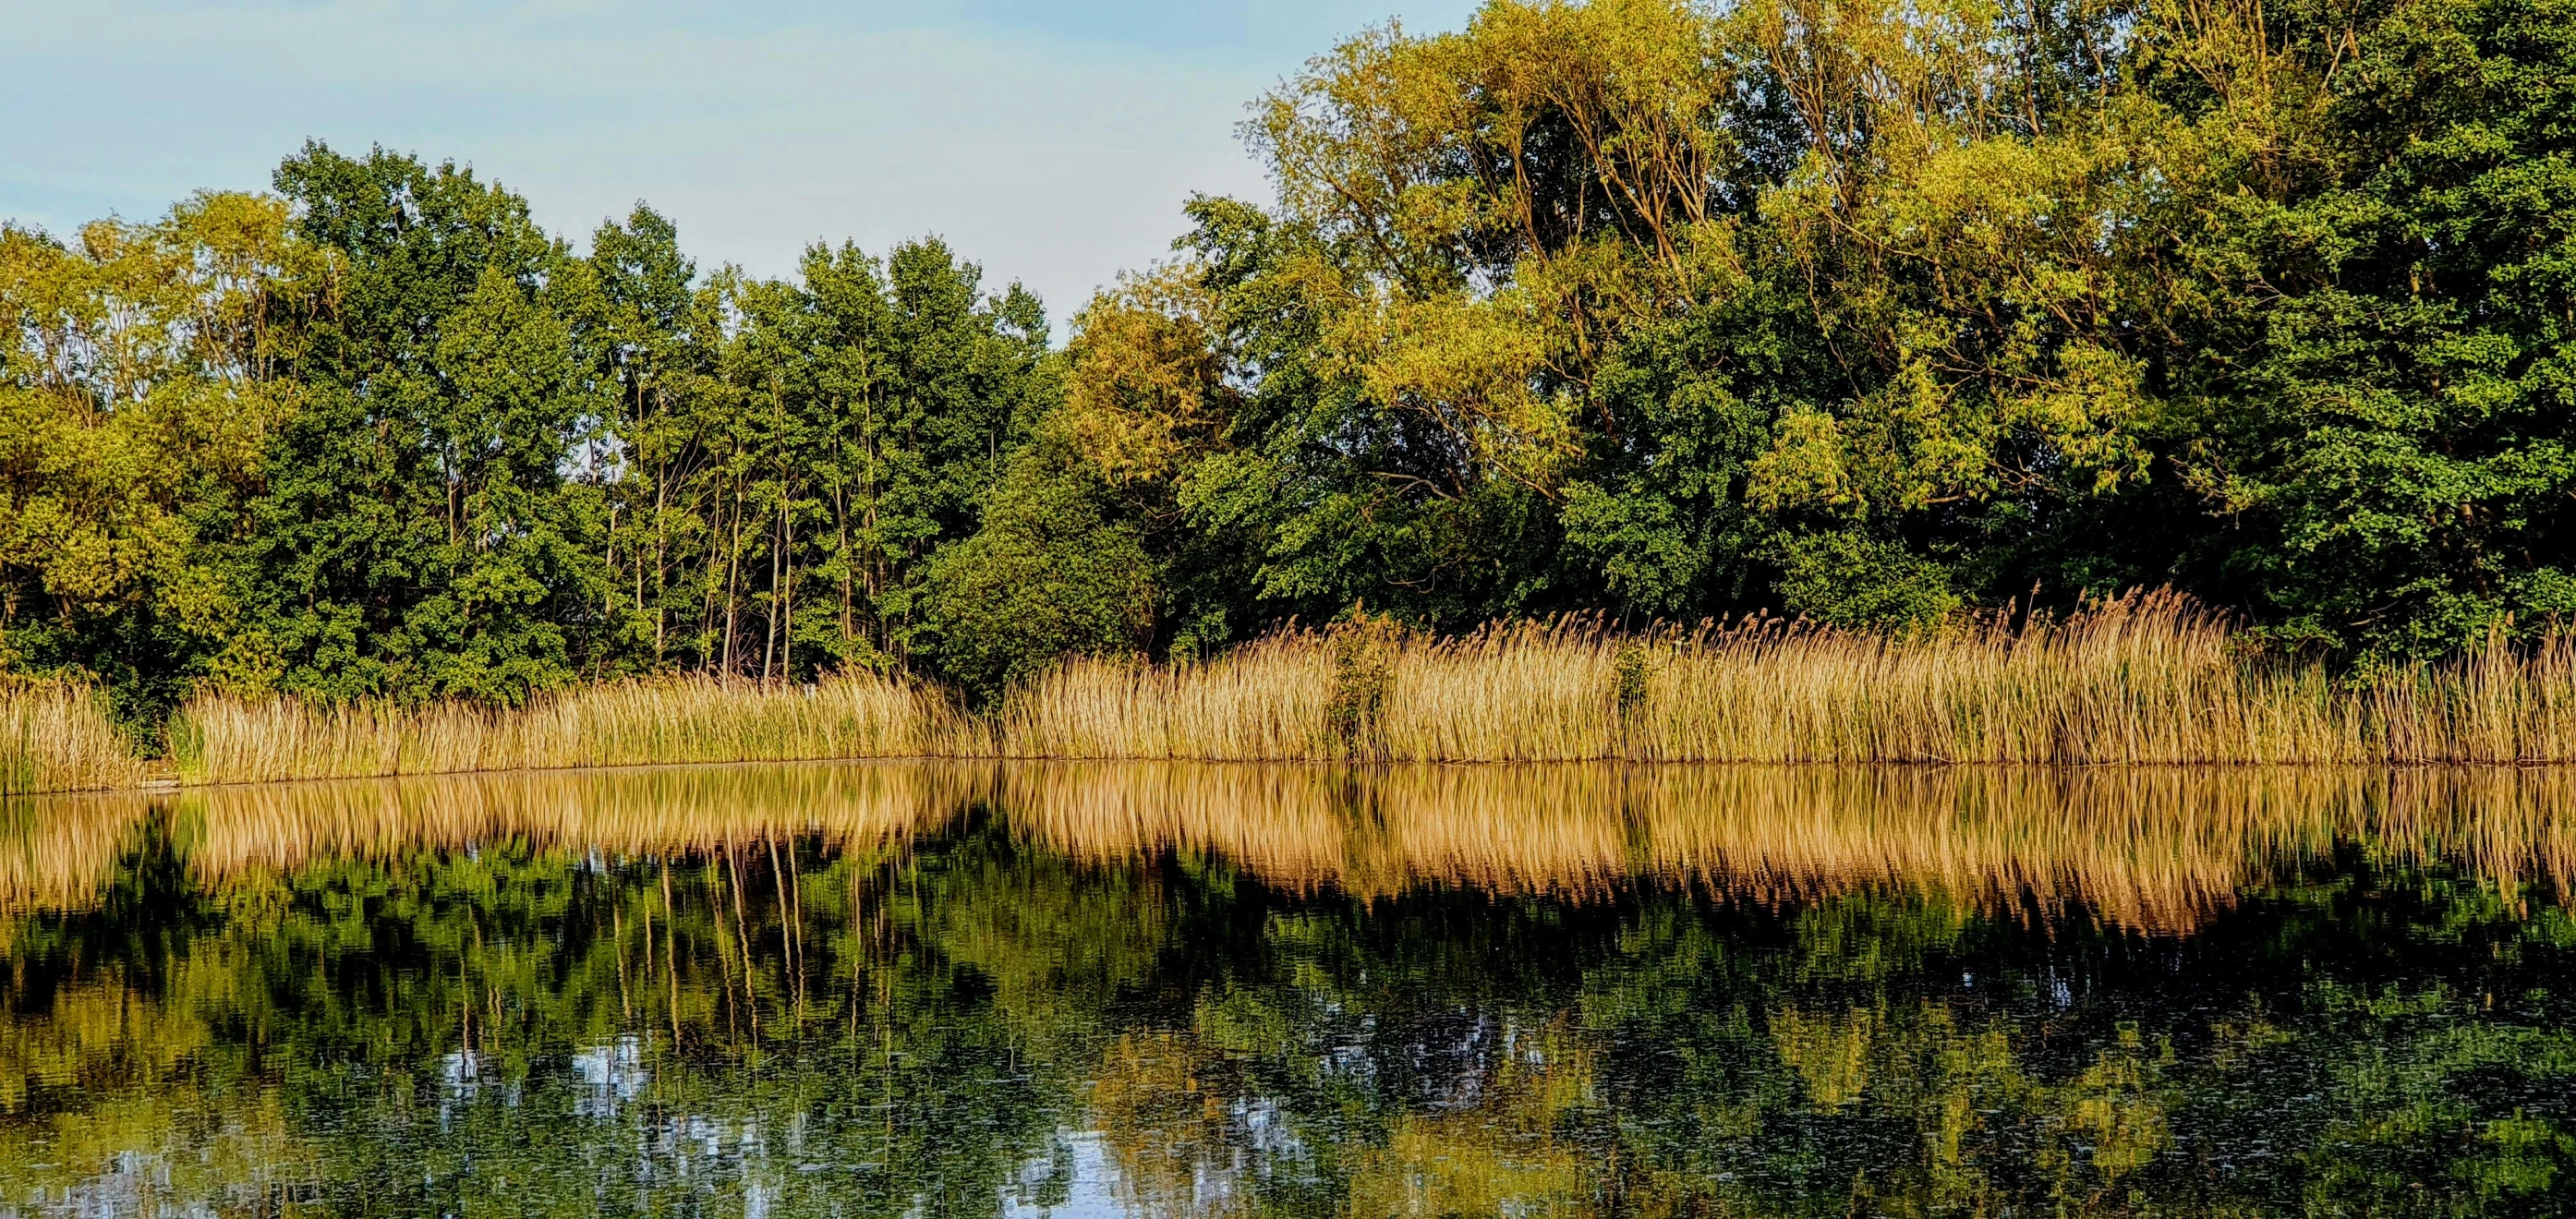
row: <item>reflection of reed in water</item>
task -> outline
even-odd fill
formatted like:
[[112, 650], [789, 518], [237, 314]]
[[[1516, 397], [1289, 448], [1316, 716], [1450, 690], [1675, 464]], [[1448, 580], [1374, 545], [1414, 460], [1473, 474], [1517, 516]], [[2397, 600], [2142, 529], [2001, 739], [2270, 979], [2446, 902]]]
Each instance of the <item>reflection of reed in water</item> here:
[[702, 852], [732, 842], [815, 835], [830, 849], [844, 849], [937, 829], [979, 797], [990, 783], [986, 767], [929, 763], [864, 764], [509, 773], [202, 789], [179, 796], [176, 811], [195, 828], [190, 871], [210, 883], [252, 868], [284, 870], [335, 856], [381, 857], [415, 849], [456, 848], [515, 837], [616, 856]]
[[2512, 770], [2411, 769], [2372, 776], [2388, 788], [2385, 798], [2373, 804], [2372, 840], [2384, 857], [2399, 863], [2434, 859], [2459, 861], [2489, 880], [2512, 889], [2536, 883], [2564, 892], [2576, 881], [2576, 776], [2557, 768]]
[[118, 793], [92, 796], [16, 797], [0, 802], [0, 913], [33, 909], [60, 910], [85, 906], [96, 899], [140, 824], [147, 802], [140, 794]]
[[2147, 930], [2186, 931], [2245, 887], [2346, 840], [2360, 840], [2397, 863], [2454, 860], [2504, 884], [2576, 876], [2576, 827], [2560, 811], [2576, 793], [2576, 778], [2556, 771], [2116, 770], [1547, 766], [1387, 768], [1347, 772], [1190, 764], [1099, 766], [1057, 764], [1007, 767], [1002, 798], [1015, 824], [1051, 846], [1085, 858], [1110, 858], [1170, 848], [1215, 850], [1271, 883], [1298, 889], [1331, 886], [1373, 898], [1432, 883], [1583, 896], [1629, 876], [1650, 875], [1754, 900], [1779, 901], [1874, 887], [1932, 889], [1981, 906], [2088, 907], [2109, 922]]
[[1187, 763], [1158, 764], [1069, 762], [1014, 764], [1004, 767], [1005, 809], [1017, 829], [1077, 859], [1100, 862], [1166, 848], [1217, 853], [1271, 882], [1293, 888], [1337, 880], [1347, 871], [1345, 856], [1349, 776], [1326, 767]]
[[1763, 901], [1822, 896], [1863, 887], [1921, 888], [1987, 907], [2029, 901], [2045, 910], [2088, 907], [2109, 922], [2143, 929], [2182, 930], [2282, 864], [2329, 849], [2337, 835], [2363, 833], [2375, 795], [2369, 773], [2299, 769], [2207, 772], [1916, 768], [1853, 770], [1835, 768], [1797, 771], [1658, 769], [1634, 774], [1629, 797], [1652, 867]]
[[[968, 763], [918, 762], [488, 774], [192, 790], [167, 799], [192, 874], [212, 884], [251, 869], [289, 870], [337, 856], [379, 857], [513, 839], [616, 856], [702, 852], [729, 842], [813, 836], [830, 850], [939, 831], [976, 802], [993, 799], [1020, 833], [1081, 860], [1106, 861], [1171, 849], [1220, 855], [1271, 885], [1382, 897], [1433, 884], [1584, 897], [1640, 874], [1770, 903], [1875, 887], [1931, 889], [1985, 907], [2087, 908], [2124, 927], [2184, 931], [2245, 888], [2350, 841], [2395, 863], [2452, 860], [2508, 888], [2576, 879], [2576, 777], [2556, 770], [1841, 768], [1576, 765], [1328, 767], [1174, 763]], [[0, 813], [0, 909], [82, 906], [96, 899], [148, 810], [144, 796], [20, 799]]]

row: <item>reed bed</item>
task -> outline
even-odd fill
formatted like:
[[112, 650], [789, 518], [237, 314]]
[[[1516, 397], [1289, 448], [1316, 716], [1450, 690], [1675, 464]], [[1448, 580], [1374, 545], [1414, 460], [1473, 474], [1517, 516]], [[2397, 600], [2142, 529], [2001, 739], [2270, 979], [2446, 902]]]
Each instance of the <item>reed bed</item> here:
[[1673, 641], [1655, 649], [1627, 728], [1624, 753], [1634, 759], [1666, 761], [2120, 764], [2354, 763], [2397, 760], [2374, 742], [2368, 703], [2358, 688], [2335, 686], [2318, 665], [2275, 666], [2242, 654], [2220, 620], [2166, 594], [2114, 600], [2062, 622], [2040, 620], [2010, 629], [1997, 622], [1899, 637], [1869, 636], [1761, 622]]
[[1437, 638], [1369, 623], [1273, 637], [1226, 662], [1178, 669], [1093, 661], [1064, 666], [1015, 697], [995, 738], [1009, 757], [1437, 762], [1573, 761], [2102, 765], [2143, 764], [2543, 764], [2576, 762], [2576, 641], [2561, 634], [2524, 648], [2497, 639], [2460, 657], [2336, 681], [2322, 665], [2269, 659], [2245, 649], [2220, 616], [2160, 591], [2107, 600], [2066, 619], [1984, 620], [1905, 635], [1856, 634], [1770, 619], [1623, 635], [1592, 619], [1498, 625], [1460, 638]]
[[141, 781], [143, 770], [130, 745], [110, 720], [95, 691], [81, 684], [34, 682], [0, 686], [0, 795], [93, 790], [130, 786]]
[[412, 707], [362, 703], [327, 706], [291, 699], [199, 698], [183, 709], [172, 731], [174, 757], [184, 782], [215, 783], [680, 763], [754, 762], [971, 755], [989, 752], [983, 729], [938, 691], [906, 680], [862, 674], [830, 677], [813, 685], [776, 688], [701, 678], [617, 682], [541, 696], [524, 708], [492, 709], [453, 702]]
[[1522, 624], [1490, 628], [1458, 640], [1403, 639], [1385, 662], [1385, 703], [1374, 739], [1357, 739], [1355, 751], [1394, 761], [1572, 761], [1623, 757], [1621, 679], [1623, 655], [1633, 680], [1643, 656], [1630, 642], [1578, 619], [1565, 625]]
[[1339, 754], [1332, 722], [1336, 701], [1336, 635], [1289, 633], [1263, 639], [1203, 664], [1156, 666], [1121, 659], [1075, 659], [1007, 695], [1000, 707], [994, 739], [1001, 754], [1012, 757], [1160, 760], [1323, 760]]
[[[2066, 619], [1982, 620], [1900, 636], [1850, 633], [1772, 619], [1622, 634], [1595, 619], [1509, 624], [1443, 639], [1371, 621], [1277, 634], [1205, 663], [1158, 665], [1120, 658], [1075, 659], [1009, 691], [992, 712], [969, 715], [948, 692], [906, 679], [857, 673], [795, 688], [697, 678], [623, 682], [545, 695], [523, 708], [314, 704], [206, 696], [184, 708], [171, 733], [179, 778], [204, 783], [646, 764], [913, 757], [1336, 762], [1516, 762], [1565, 761], [2101, 765], [2526, 765], [2576, 762], [2576, 637], [2557, 635], [2524, 647], [2497, 640], [2447, 661], [2418, 663], [2351, 679], [2249, 651], [2221, 618], [2167, 592], [2106, 600]], [[27, 691], [0, 700], [19, 730], [5, 783], [19, 790], [119, 785], [140, 772], [83, 693]]]

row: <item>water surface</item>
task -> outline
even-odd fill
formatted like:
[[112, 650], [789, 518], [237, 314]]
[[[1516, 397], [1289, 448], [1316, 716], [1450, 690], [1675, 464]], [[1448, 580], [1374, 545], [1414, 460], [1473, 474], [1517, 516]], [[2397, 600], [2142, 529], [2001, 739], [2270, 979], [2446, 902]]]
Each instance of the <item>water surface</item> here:
[[513, 775], [14, 802], [0, 816], [0, 1215], [578, 1214], [831, 1215], [1771, 1215], [2552, 1214], [2576, 1207], [2576, 931], [2559, 896], [2576, 863], [2576, 777], [2553, 771], [2109, 771], [1552, 767], [1325, 768], [874, 764]]

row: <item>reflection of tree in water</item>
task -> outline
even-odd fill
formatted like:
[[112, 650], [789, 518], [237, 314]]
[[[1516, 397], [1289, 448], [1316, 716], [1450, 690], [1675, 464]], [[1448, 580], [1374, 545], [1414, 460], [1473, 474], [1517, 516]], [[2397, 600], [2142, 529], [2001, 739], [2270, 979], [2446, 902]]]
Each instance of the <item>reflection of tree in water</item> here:
[[[586, 793], [584, 838], [548, 831], [541, 801], [487, 783], [480, 804], [411, 796], [334, 821], [320, 795], [249, 809], [183, 801], [125, 821], [83, 911], [17, 914], [7, 940], [8, 1018], [1, 1022], [0, 1208], [495, 1213], [693, 1208], [781, 1214], [976, 1214], [1097, 1197], [1155, 1213], [2183, 1213], [2408, 1207], [2551, 1209], [2569, 1169], [2576, 1042], [2561, 1025], [2576, 927], [2506, 860], [2552, 857], [2529, 795], [2444, 820], [2384, 779], [2341, 801], [2311, 788], [2132, 802], [2127, 843], [2201, 843], [2134, 870], [2187, 873], [2229, 853], [2230, 889], [2169, 936], [2076, 902], [2105, 879], [2062, 864], [2074, 841], [2000, 804], [2010, 784], [1945, 788], [1951, 825], [1896, 825], [1916, 779], [1812, 778], [1768, 797], [1737, 786], [1695, 823], [1672, 775], [1590, 777], [1577, 790], [1619, 793], [1609, 827], [1515, 831], [1550, 795], [1452, 775], [1402, 779], [1201, 770], [1109, 799], [1092, 773], [937, 782], [809, 775], [747, 783], [733, 800], [688, 771]], [[1955, 857], [2071, 876], [2070, 889], [1931, 883], [1943, 834]], [[1792, 875], [1791, 860], [1851, 859], [1883, 828], [1876, 873]], [[1273, 790], [1230, 823], [1193, 791]], [[1296, 856], [1295, 826], [1338, 827]]]

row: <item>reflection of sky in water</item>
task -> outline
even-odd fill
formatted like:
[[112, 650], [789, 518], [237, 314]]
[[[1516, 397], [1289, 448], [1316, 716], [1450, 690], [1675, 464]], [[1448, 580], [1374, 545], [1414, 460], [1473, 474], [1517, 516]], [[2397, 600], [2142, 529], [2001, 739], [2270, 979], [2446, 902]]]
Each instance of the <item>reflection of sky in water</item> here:
[[1014, 1219], [1124, 1219], [1131, 1213], [1128, 1204], [1122, 1201], [1118, 1177], [1100, 1135], [1095, 1132], [1059, 1130], [1049, 1156], [1029, 1163], [1006, 1189], [1001, 1200], [1004, 1216]]
[[[832, 1158], [849, 1144], [847, 1129], [831, 1147], [815, 1139], [815, 1112], [793, 1108], [783, 1119], [674, 1110], [654, 1094], [656, 1039], [630, 1034], [583, 1047], [512, 1078], [491, 1053], [454, 1049], [434, 1062], [436, 1128], [469, 1174], [490, 1150], [484, 1139], [527, 1137], [522, 1126], [487, 1131], [476, 1118], [558, 1103], [586, 1124], [550, 1133], [633, 1183], [707, 1200], [732, 1197], [745, 1217], [771, 1215], [793, 1191], [783, 1176], [864, 1177], [887, 1166], [882, 1158]], [[1139, 1205], [1178, 1207], [1178, 1213], [1222, 1211], [1253, 1203], [1263, 1186], [1285, 1180], [1316, 1186], [1315, 1149], [1299, 1134], [1291, 1100], [1255, 1093], [1225, 1100], [1213, 1126], [1219, 1143], [1195, 1149], [1181, 1198], [1148, 1192], [1123, 1169], [1096, 1112], [1077, 1126], [1061, 1126], [995, 1188], [995, 1203], [1006, 1217], [1059, 1219], [1132, 1215]], [[1515, 1024], [1456, 1009], [1400, 1043], [1378, 1044], [1374, 1015], [1351, 1022], [1353, 1035], [1310, 1059], [1319, 1078], [1365, 1089], [1380, 1077], [1379, 1056], [1393, 1053], [1407, 1065], [1431, 1110], [1473, 1111], [1492, 1065], [1506, 1058], [1531, 1066], [1545, 1065], [1546, 1053]], [[120, 1151], [109, 1169], [56, 1192], [40, 1190], [0, 1203], [0, 1219], [16, 1216], [214, 1216], [230, 1208], [203, 1199], [183, 1200], [187, 1187], [170, 1172], [172, 1159], [206, 1159], [211, 1145], [182, 1143], [160, 1153]], [[313, 1185], [289, 1180], [278, 1185], [288, 1195], [313, 1195]], [[870, 1126], [873, 1107], [861, 1106], [855, 1126]], [[234, 1202], [252, 1195], [228, 1190]]]
[[644, 1064], [641, 1038], [628, 1034], [607, 1045], [586, 1048], [572, 1055], [572, 1068], [587, 1090], [575, 1095], [573, 1110], [576, 1116], [606, 1119], [615, 1117], [626, 1104], [633, 1101], [650, 1081], [650, 1071]]

